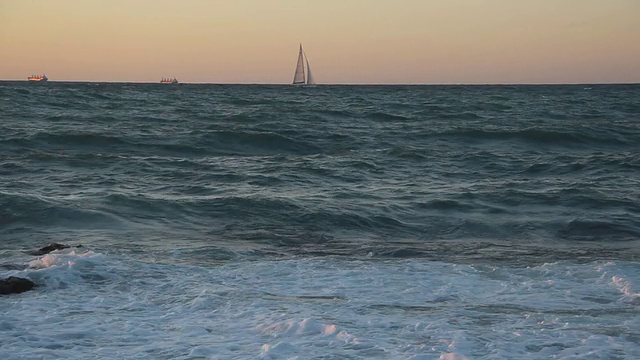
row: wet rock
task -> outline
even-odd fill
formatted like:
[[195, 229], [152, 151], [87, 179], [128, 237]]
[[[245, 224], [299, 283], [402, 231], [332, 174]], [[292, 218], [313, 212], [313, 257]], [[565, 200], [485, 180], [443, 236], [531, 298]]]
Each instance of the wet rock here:
[[[53, 251], [58, 250], [69, 248], [72, 247], [69, 245], [57, 243], [52, 243], [48, 245], [30, 253], [32, 255], [39, 256], [47, 254]], [[72, 246], [74, 247], [82, 247], [82, 245], [78, 245], [76, 246]]]
[[5, 295], [24, 292], [30, 290], [35, 287], [35, 283], [27, 279], [11, 276], [4, 279], [0, 279], [0, 295]]

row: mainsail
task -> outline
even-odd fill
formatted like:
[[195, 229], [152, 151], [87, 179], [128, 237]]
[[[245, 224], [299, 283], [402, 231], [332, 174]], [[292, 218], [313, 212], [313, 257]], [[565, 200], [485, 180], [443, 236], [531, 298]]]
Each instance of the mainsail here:
[[[293, 84], [296, 85], [309, 84], [307, 85], [315, 84], [315, 81], [312, 75], [308, 60], [306, 54], [303, 50], [301, 43], [299, 49], [299, 54], [296, 68], [294, 76]], [[305, 69], [305, 64], [306, 66], [306, 72]]]
[[305, 82], [305, 74], [304, 63], [302, 46], [300, 43], [299, 54], [297, 64], [294, 77], [293, 84], [304, 84]]

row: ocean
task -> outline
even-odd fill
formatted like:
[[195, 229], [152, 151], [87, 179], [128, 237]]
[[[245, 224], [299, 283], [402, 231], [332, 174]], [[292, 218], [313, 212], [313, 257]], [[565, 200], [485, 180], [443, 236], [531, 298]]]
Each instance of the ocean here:
[[[0, 277], [17, 276], [31, 279], [39, 286], [32, 291], [0, 297], [0, 359], [27, 359], [622, 359], [640, 359], [640, 85], [422, 86], [321, 86], [98, 83], [34, 83], [0, 81]], [[52, 242], [77, 246], [37, 257], [28, 253]]]

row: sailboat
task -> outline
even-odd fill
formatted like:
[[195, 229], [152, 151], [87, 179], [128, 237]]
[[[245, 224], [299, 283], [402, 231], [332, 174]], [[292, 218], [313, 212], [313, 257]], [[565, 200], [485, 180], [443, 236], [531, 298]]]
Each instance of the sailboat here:
[[299, 54], [297, 64], [293, 81], [293, 85], [314, 85], [316, 84], [312, 74], [308, 59], [303, 49], [301, 43], [299, 49]]

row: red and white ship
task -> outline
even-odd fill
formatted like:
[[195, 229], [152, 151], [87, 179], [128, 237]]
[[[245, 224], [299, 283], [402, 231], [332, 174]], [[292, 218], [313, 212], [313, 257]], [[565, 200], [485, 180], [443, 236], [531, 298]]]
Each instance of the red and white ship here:
[[48, 81], [48, 78], [44, 74], [42, 75], [33, 75], [28, 77], [28, 81], [37, 82], [44, 82]]
[[178, 84], [178, 80], [174, 77], [175, 78], [162, 78], [160, 82], [160, 83], [167, 84]]

